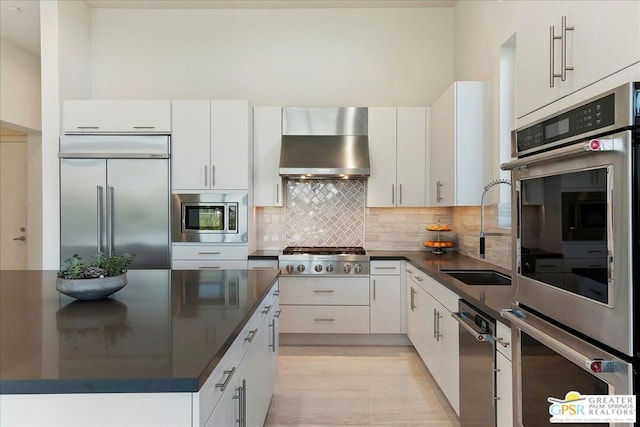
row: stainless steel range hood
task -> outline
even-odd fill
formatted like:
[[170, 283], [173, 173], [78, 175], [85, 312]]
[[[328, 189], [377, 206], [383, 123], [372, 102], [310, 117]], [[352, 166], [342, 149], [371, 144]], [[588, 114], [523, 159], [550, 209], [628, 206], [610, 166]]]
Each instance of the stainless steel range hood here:
[[279, 172], [281, 176], [307, 178], [335, 178], [368, 177], [370, 172], [368, 141], [368, 108], [352, 107], [284, 107], [283, 112], [283, 130]]

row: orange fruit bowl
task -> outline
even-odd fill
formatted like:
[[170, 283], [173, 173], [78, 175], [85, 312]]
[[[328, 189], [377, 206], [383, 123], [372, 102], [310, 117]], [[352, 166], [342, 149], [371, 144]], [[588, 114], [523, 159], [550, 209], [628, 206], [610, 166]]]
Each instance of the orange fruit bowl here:
[[425, 241], [424, 244], [425, 247], [434, 248], [449, 248], [453, 247], [453, 242], [451, 241]]
[[446, 224], [442, 225], [430, 225], [426, 227], [426, 230], [429, 231], [452, 231], [452, 230], [450, 226]]

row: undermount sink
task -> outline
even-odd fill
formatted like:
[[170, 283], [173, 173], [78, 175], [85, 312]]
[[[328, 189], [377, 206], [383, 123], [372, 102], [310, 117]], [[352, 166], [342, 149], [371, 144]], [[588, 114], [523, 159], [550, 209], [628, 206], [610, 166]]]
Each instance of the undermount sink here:
[[493, 270], [442, 270], [440, 271], [468, 285], [475, 286], [511, 286], [511, 278], [508, 276]]

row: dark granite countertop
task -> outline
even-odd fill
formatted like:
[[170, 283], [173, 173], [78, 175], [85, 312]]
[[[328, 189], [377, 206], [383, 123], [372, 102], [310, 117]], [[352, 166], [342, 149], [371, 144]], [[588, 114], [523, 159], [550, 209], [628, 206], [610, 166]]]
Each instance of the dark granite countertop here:
[[275, 283], [279, 272], [264, 270], [201, 271], [129, 270], [127, 286], [107, 299], [95, 301], [79, 301], [60, 294], [55, 289], [56, 271], [0, 271], [0, 394], [32, 393], [197, 392]]
[[372, 260], [405, 260], [409, 261], [423, 272], [432, 277], [456, 293], [462, 298], [494, 318], [506, 322], [499, 314], [502, 309], [511, 308], [512, 286], [470, 286], [440, 271], [447, 269], [464, 269], [493, 270], [511, 276], [511, 270], [451, 251], [441, 255], [436, 255], [430, 252], [418, 251], [367, 251]]

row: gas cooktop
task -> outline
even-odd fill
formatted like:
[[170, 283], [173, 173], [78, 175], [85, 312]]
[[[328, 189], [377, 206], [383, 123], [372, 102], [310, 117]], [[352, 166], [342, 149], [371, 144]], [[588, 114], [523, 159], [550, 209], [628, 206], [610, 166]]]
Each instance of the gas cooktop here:
[[283, 251], [283, 255], [366, 255], [366, 251], [361, 247], [341, 247], [329, 246], [325, 247], [321, 246], [301, 246], [299, 247], [286, 247]]

